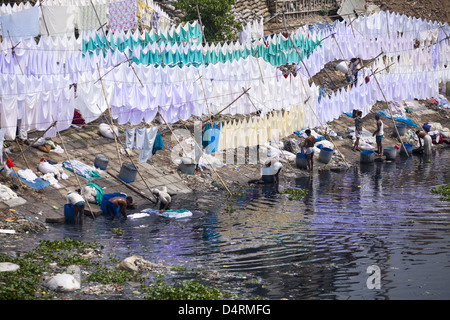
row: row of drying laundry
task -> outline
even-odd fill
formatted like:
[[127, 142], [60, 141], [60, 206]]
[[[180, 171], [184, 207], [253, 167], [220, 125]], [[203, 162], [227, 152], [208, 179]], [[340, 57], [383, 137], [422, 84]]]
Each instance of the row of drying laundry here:
[[[297, 130], [321, 126], [332, 120], [339, 118], [343, 113], [350, 113], [355, 109], [362, 110], [364, 116], [370, 112], [373, 105], [378, 101], [383, 101], [385, 97], [390, 101], [431, 98], [438, 95], [438, 82], [443, 79], [434, 78], [427, 74], [416, 74], [409, 77], [402, 77], [398, 75], [381, 74], [378, 78], [382, 92], [375, 81], [360, 83], [350, 88], [336, 91], [331, 97], [324, 98], [317, 104], [310, 100], [307, 104], [302, 103], [282, 111], [273, 111], [266, 115], [252, 117], [242, 120], [234, 120], [222, 123], [218, 149], [223, 150], [241, 147], [252, 147], [264, 144], [270, 141], [276, 141], [288, 136]], [[450, 70], [444, 70], [442, 77], [450, 82]]]
[[[120, 1], [121, 0], [41, 0], [42, 5], [47, 6], [86, 6], [91, 5], [92, 2], [95, 5], [107, 4]], [[161, 16], [166, 18], [170, 20], [170, 16], [161, 8], [159, 4], [152, 0], [145, 0], [145, 4], [147, 5], [155, 11]]]
[[[427, 47], [414, 49], [415, 40], [409, 36], [385, 38], [381, 38], [369, 40], [365, 40], [360, 36], [355, 37], [348, 35], [344, 36], [336, 37], [338, 45], [334, 42], [328, 39], [322, 42], [322, 46], [317, 48], [304, 61], [306, 68], [301, 64], [298, 65], [298, 71], [305, 75], [309, 74], [313, 75], [322, 70], [326, 63], [336, 60], [349, 60], [354, 57], [358, 57], [368, 60], [372, 59], [383, 53], [392, 57], [403, 57], [402, 63], [405, 67], [418, 65], [417, 64], [433, 66], [446, 64], [448, 57], [449, 43], [448, 39], [444, 39], [437, 43]], [[385, 59], [382, 55], [378, 59]]]
[[[53, 35], [68, 34], [73, 34], [75, 29], [84, 30], [96, 30], [107, 23], [110, 31], [122, 30], [136, 29], [138, 21], [143, 24], [158, 30], [168, 31], [170, 23], [169, 20], [150, 8], [140, 0], [121, 0], [105, 4], [79, 6], [70, 5], [60, 6], [42, 6], [36, 5], [32, 7], [6, 15], [0, 16], [2, 37], [10, 37], [15, 41], [19, 41], [20, 38], [26, 38], [35, 37], [41, 34]], [[164, 24], [163, 28], [159, 27]]]
[[153, 60], [163, 57], [166, 64], [177, 62], [186, 62], [213, 63], [220, 61], [253, 55], [258, 51], [259, 56], [274, 55], [297, 48], [304, 57], [314, 50], [320, 40], [316, 34], [293, 34], [290, 38], [285, 38], [282, 34], [274, 35], [266, 40], [261, 38], [250, 43], [241, 44], [236, 42], [203, 45], [198, 42], [171, 41], [171, 39], [161, 38], [162, 41], [157, 43], [159, 36], [153, 36], [145, 32], [142, 34], [136, 32], [128, 36], [123, 36], [124, 34], [116, 33], [110, 34], [107, 38], [97, 33], [83, 37], [83, 52], [88, 52], [117, 48], [121, 51], [127, 50], [128, 55], [133, 55], [138, 63], [148, 63]]
[[[0, 127], [6, 129], [6, 136], [10, 139], [14, 139], [16, 135], [17, 124], [18, 120], [21, 120], [19, 129], [26, 131], [35, 129], [41, 131], [46, 130], [54, 121], [58, 121], [58, 129], [61, 130], [67, 129], [71, 124], [74, 114], [75, 99], [74, 88], [70, 86], [70, 79], [61, 75], [53, 76], [40, 77], [20, 75], [8, 75], [0, 74]], [[48, 131], [46, 136], [56, 136], [56, 128], [54, 127]]]
[[[143, 87], [135, 77], [133, 71], [122, 72], [129, 67], [116, 68], [106, 75], [103, 83], [108, 101], [114, 117], [118, 119], [119, 124], [130, 122], [137, 124], [143, 120], [147, 122], [151, 121], [159, 110], [168, 123], [173, 123], [180, 119], [186, 120], [192, 115], [216, 114], [231, 103], [225, 113], [236, 114], [246, 114], [257, 111], [268, 112], [274, 109], [286, 108], [300, 100], [306, 100], [308, 96], [317, 98], [317, 87], [313, 84], [309, 87], [305, 78], [300, 77], [285, 78], [278, 70], [267, 64], [262, 66], [268, 76], [262, 81], [257, 64], [253, 63], [241, 64], [242, 69], [236, 69], [242, 73], [240, 81], [232, 81], [208, 80], [208, 72], [219, 69], [207, 67], [201, 70], [205, 72], [200, 74], [202, 81], [182, 81], [165, 83], [155, 82], [153, 76], [149, 73], [142, 77]], [[77, 88], [77, 105], [87, 122], [95, 120], [106, 108], [105, 99], [103, 95], [101, 82], [95, 83], [96, 74], [86, 74], [81, 75]], [[249, 89], [250, 100], [248, 95], [242, 96], [245, 89]]]
[[44, 135], [47, 137], [55, 137], [58, 130], [62, 131], [70, 127], [74, 116], [75, 105], [74, 102], [74, 90], [67, 88], [56, 90], [39, 92], [25, 95], [22, 100], [18, 95], [4, 96], [0, 97], [0, 127], [5, 130], [5, 135], [8, 139], [15, 140], [17, 128], [26, 132], [33, 130], [44, 131], [48, 129], [53, 122], [57, 120], [57, 127], [53, 127]]
[[289, 111], [274, 111], [265, 115], [248, 117], [243, 119], [229, 121], [221, 123], [221, 128], [217, 150], [220, 151], [242, 147], [255, 147], [258, 145], [263, 145], [271, 141], [278, 141], [291, 134], [295, 131], [305, 127], [305, 119], [313, 115], [304, 105], [290, 107]]
[[239, 42], [242, 44], [247, 42], [251, 42], [262, 38], [264, 37], [264, 24], [262, 16], [260, 19], [246, 22], [242, 24], [242, 29], [239, 34]]
[[[204, 56], [201, 52], [203, 50], [183, 52], [183, 55], [178, 51], [174, 54], [171, 47], [167, 45], [163, 52], [145, 56], [141, 55], [139, 48], [127, 55], [117, 50], [107, 50], [103, 53], [101, 52], [84, 55], [79, 51], [53, 50], [49, 51], [28, 49], [27, 42], [21, 43], [13, 50], [4, 50], [5, 55], [0, 55], [0, 72], [8, 74], [19, 74], [23, 73], [29, 75], [60, 74], [67, 74], [71, 76], [73, 82], [77, 82], [77, 79], [80, 72], [91, 71], [97, 71], [97, 63], [101, 69], [117, 65], [125, 61], [127, 57], [138, 63], [154, 65], [168, 65], [174, 67], [170, 63], [182, 61], [186, 62], [191, 61], [196, 63], [188, 63], [189, 66], [199, 66], [203, 64], [216, 64], [222, 62], [234, 62], [243, 58], [252, 57], [255, 52], [255, 47], [260, 57], [274, 66], [282, 65], [300, 60], [296, 51], [283, 52], [273, 55], [270, 52], [274, 51], [271, 46], [267, 47], [263, 44], [259, 46], [244, 46], [238, 45], [239, 48], [245, 48], [241, 51], [229, 51], [225, 54], [214, 54], [215, 50], [208, 51]], [[313, 41], [306, 40], [298, 37], [298, 45], [303, 41], [303, 52], [311, 52], [314, 48]], [[153, 57], [154, 61], [144, 61], [151, 56]], [[187, 46], [184, 48], [195, 48], [195, 46]], [[175, 66], [183, 67], [184, 63]], [[182, 50], [184, 50], [182, 46], [176, 46]]]
[[374, 38], [382, 35], [400, 33], [408, 33], [419, 40], [424, 45], [437, 41], [438, 31], [441, 27], [448, 29], [448, 23], [444, 21], [442, 22], [428, 20], [388, 11], [381, 11], [370, 15], [360, 16], [352, 22], [352, 26], [355, 31], [366, 37], [370, 37]]

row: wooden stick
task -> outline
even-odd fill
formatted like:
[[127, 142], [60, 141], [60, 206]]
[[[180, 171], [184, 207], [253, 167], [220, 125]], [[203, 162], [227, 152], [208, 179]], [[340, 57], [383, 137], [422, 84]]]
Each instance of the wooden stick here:
[[179, 145], [183, 151], [184, 154], [187, 154], [184, 149], [178, 138], [173, 131], [171, 127], [167, 122], [163, 116], [160, 112], [160, 108], [158, 105], [158, 110], [157, 112], [171, 132], [173, 136], [174, 136], [177, 141]]
[[[65, 153], [70, 164], [72, 168], [73, 173], [75, 176], [79, 186], [80, 190], [82, 189], [82, 186], [78, 176], [75, 170], [69, 155], [65, 146], [64, 142], [56, 125], [57, 132], [63, 146]], [[86, 196], [84, 194], [85, 201], [87, 204], [92, 216], [94, 220], [95, 218], [95, 216], [88, 200]]]
[[[217, 172], [214, 167], [211, 163], [208, 158], [205, 158], [210, 165], [213, 171], [217, 176], [221, 182], [222, 184], [230, 195], [232, 195], [231, 191], [228, 188], [225, 183]], [[181, 120], [183, 124], [186, 129], [190, 134], [193, 139], [195, 144], [202, 154], [203, 156], [204, 154], [204, 153], [202, 149], [198, 144], [194, 137], [192, 137], [192, 136], [185, 123], [185, 122], [180, 119], [180, 122]]]
[[409, 154], [405, 147], [397, 128], [393, 114], [390, 105], [389, 105], [382, 89], [374, 73], [373, 76], [376, 81], [381, 93], [382, 93], [384, 99], [387, 106], [390, 111], [392, 120], [398, 137], [399, 138], [403, 148], [408, 156], [409, 156]]
[[30, 169], [30, 167], [26, 158], [23, 152], [23, 150], [20, 144], [17, 139], [17, 136], [15, 140], [21, 152], [23, 158], [26, 164], [28, 169]]
[[39, 5], [41, 7], [41, 11], [43, 20], [46, 30], [48, 34], [48, 36], [50, 35], [49, 32], [46, 22], [43, 10], [42, 2], [40, 2]]
[[[115, 131], [113, 129], [113, 133], [115, 137], [116, 141], [118, 141], [127, 154], [131, 162], [136, 169], [137, 172], [146, 186], [150, 193], [151, 194], [156, 198], [151, 191], [151, 190], [146, 181], [142, 175], [128, 151], [124, 146], [117, 135]], [[145, 197], [154, 203], [158, 202], [156, 201], [150, 200], [148, 197]], [[100, 107], [97, 104], [97, 106], [101, 112], [101, 110]], [[104, 114], [103, 115], [105, 118], [106, 121], [106, 118]], [[121, 178], [116, 178], [119, 179]]]
[[[18, 174], [14, 168], [14, 166], [12, 167], [11, 168], [19, 182], [22, 187], [24, 187], [24, 185], [20, 179], [19, 175]], [[9, 157], [4, 148], [2, 148], [4, 154], [6, 155], [7, 159], [11, 160], [12, 163], [12, 161]]]
[[[103, 26], [97, 12], [93, 3], [92, 0], [90, 0], [90, 2], [94, 11], [98, 21], [106, 42], [109, 49], [112, 50], [110, 46], [109, 42], [106, 36], [106, 34], [103, 28]], [[141, 80], [138, 76], [132, 64], [130, 64], [131, 67], [142, 87], [144, 87], [144, 86]], [[123, 50], [122, 54], [124, 54], [127, 60], [130, 60], [127, 54]], [[98, 67], [98, 64], [97, 65]]]
[[199, 8], [197, 3], [196, 8], [198, 14], [200, 25], [202, 32], [202, 40], [203, 44], [206, 44], [206, 40], [203, 28], [203, 26], [200, 13]]
[[21, 71], [22, 75], [24, 75], [24, 73], [19, 61], [18, 56], [17, 58], [17, 54], [15, 54], [14, 50], [16, 46], [14, 44], [10, 35], [9, 30], [6, 31], [8, 31], [8, 35], [12, 46], [12, 48], [11, 48], [13, 56], [15, 56], [17, 62]]
[[285, 18], [285, 14], [283, 11], [283, 21], [284, 27], [292, 44], [296, 50], [297, 53], [300, 58], [301, 61], [304, 67], [308, 74], [309, 78], [311, 78], [311, 76], [308, 69], [307, 68], [300, 53], [299, 52], [298, 48], [295, 45], [288, 31], [286, 24]]
[[215, 114], [214, 116], [216, 116], [228, 108], [233, 104], [245, 94], [251, 89], [249, 88], [245, 90], [244, 91], [244, 92], [240, 94], [240, 95], [224, 108], [220, 111]]
[[209, 114], [211, 127], [213, 126], [211, 113], [209, 107], [207, 99], [205, 90], [203, 84], [203, 83], [199, 70], [197, 70], [201, 84], [203, 91], [206, 104]]
[[111, 125], [111, 129], [114, 133], [115, 146], [116, 148], [117, 153], [120, 166], [122, 165], [120, 154], [117, 143], [117, 140], [114, 129], [114, 125], [112, 117], [111, 109], [110, 109], [106, 94], [105, 90], [100, 73], [100, 71], [98, 63], [97, 62], [97, 67], [103, 91], [105, 100], [109, 113]]
[[52, 123], [43, 133], [33, 140], [34, 141], [30, 143], [23, 151], [24, 154], [30, 147], [32, 147], [35, 142], [45, 135], [45, 133], [49, 130], [54, 126], [56, 125], [56, 121]]

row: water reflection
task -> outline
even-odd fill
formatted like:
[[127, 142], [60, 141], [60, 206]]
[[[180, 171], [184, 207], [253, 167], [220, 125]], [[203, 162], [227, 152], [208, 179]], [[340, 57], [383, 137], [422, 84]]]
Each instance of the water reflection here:
[[[448, 203], [439, 200], [439, 196], [430, 193], [431, 187], [450, 182], [448, 151], [436, 151], [430, 161], [421, 157], [399, 157], [394, 161], [355, 166], [345, 172], [326, 171], [310, 176], [299, 176], [292, 181], [292, 187], [307, 188], [308, 192], [304, 199], [292, 201], [278, 192], [285, 186], [258, 185], [247, 189], [241, 196], [229, 198], [217, 193], [205, 194], [194, 203], [187, 195], [185, 200], [179, 198], [176, 202], [195, 212], [192, 218], [172, 220], [151, 215], [140, 219], [114, 222], [101, 217], [95, 220], [87, 219], [84, 226], [58, 225], [43, 237], [50, 239], [69, 237], [87, 241], [98, 241], [110, 252], [122, 259], [134, 253], [154, 262], [181, 263], [228, 271], [253, 273], [264, 280], [265, 287], [259, 294], [265, 297], [276, 299], [282, 298], [301, 299], [319, 298], [324, 299], [369, 299], [450, 298], [450, 266], [448, 262], [450, 251], [450, 227]], [[367, 267], [377, 265], [381, 271], [381, 290], [367, 289]], [[114, 234], [113, 227], [124, 230], [124, 235]]]

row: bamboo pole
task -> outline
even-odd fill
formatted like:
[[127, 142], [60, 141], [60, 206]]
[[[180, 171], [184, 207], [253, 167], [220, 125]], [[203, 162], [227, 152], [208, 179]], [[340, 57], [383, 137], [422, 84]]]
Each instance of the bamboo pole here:
[[[92, 0], [90, 0], [90, 2], [94, 11], [98, 21], [106, 42], [109, 49], [112, 50], [111, 48], [102, 24]], [[130, 62], [130, 65], [131, 67], [142, 87], [144, 87], [144, 86], [141, 80], [138, 76], [132, 64]], [[125, 51], [122, 52], [128, 61], [130, 60], [127, 54], [126, 55]], [[97, 65], [98, 67], [98, 64]]]
[[14, 44], [10, 35], [9, 31], [8, 29], [8, 34], [12, 47], [11, 49], [12, 51], [13, 56], [15, 57], [21, 71], [22, 75], [24, 75], [24, 74], [23, 70], [21, 66], [18, 58], [14, 51], [16, 46], [19, 44], [15, 45]]
[[[231, 191], [228, 188], [225, 183], [217, 172], [214, 167], [211, 163], [208, 158], [205, 158], [211, 167], [213, 171], [217, 176], [222, 184], [230, 195], [232, 195]], [[202, 154], [203, 155], [204, 153], [202, 149], [198, 144], [194, 137], [190, 134], [193, 139], [195, 144]], [[182, 122], [187, 131], [190, 133], [190, 132], [187, 127], [185, 123], [180, 119]]]
[[199, 70], [197, 70], [201, 84], [205, 100], [208, 111], [209, 114], [211, 127], [213, 126], [212, 120], [213, 121], [211, 113], [209, 107], [207, 99], [205, 90], [203, 84], [202, 78], [200, 74]]
[[[18, 174], [14, 168], [14, 166], [12, 167], [11, 168], [19, 182], [22, 187], [24, 187], [24, 185], [20, 179], [19, 175]], [[4, 155], [6, 155], [7, 159], [11, 160], [12, 163], [12, 161], [9, 157], [4, 148], [2, 148]]]
[[[115, 137], [116, 141], [118, 141], [127, 154], [131, 162], [136, 169], [137, 172], [146, 186], [150, 193], [151, 194], [155, 197], [155, 201], [152, 200], [141, 193], [139, 192], [142, 196], [151, 201], [154, 203], [157, 203], [156, 198], [151, 191], [151, 190], [146, 181], [142, 175], [128, 151], [124, 146], [120, 140], [121, 139], [117, 136], [115, 131], [113, 129], [113, 133]], [[115, 178], [121, 180], [119, 181], [124, 182], [114, 175], [110, 173], [108, 174], [112, 175]], [[97, 104], [97, 106], [101, 112], [101, 110], [100, 107]], [[131, 189], [135, 192], [134, 188], [129, 188]], [[106, 121], [106, 118], [104, 114], [103, 115], [105, 118]]]
[[389, 104], [388, 103], [383, 91], [377, 79], [374, 73], [373, 76], [382, 94], [386, 104], [391, 114], [391, 116], [398, 138], [399, 138], [403, 148], [407, 155], [408, 157], [409, 155], [409, 154], [405, 147], [402, 139], [398, 131], [395, 120], [393, 115], [392, 110]]
[[56, 121], [52, 123], [43, 133], [33, 140], [34, 141], [30, 143], [23, 151], [23, 153], [29, 149], [35, 142], [45, 135], [48, 131], [49, 130], [54, 126], [56, 125]]
[[167, 122], [163, 116], [160, 112], [160, 108], [158, 105], [158, 110], [157, 112], [171, 132], [172, 134], [175, 138], [183, 151], [184, 154], [186, 154], [186, 153], [183, 147], [178, 138], [173, 131], [171, 127]]
[[289, 38], [297, 53], [300, 58], [301, 61], [304, 67], [307, 72], [310, 79], [311, 79], [311, 76], [308, 69], [307, 68], [300, 53], [299, 52], [298, 48], [296, 47], [287, 28], [285, 18], [285, 14], [283, 11], [283, 21], [284, 27]]
[[[346, 164], [348, 169], [350, 167], [348, 163], [346, 161], [344, 157], [340, 151], [335, 144], [333, 140], [329, 134], [327, 134], [330, 139], [330, 140]], [[321, 125], [323, 127], [324, 127], [316, 113], [312, 108], [310, 104], [309, 103], [309, 97], [307, 101], [306, 101], [308, 105], [313, 112], [315, 116]], [[294, 43], [293, 43], [289, 33], [288, 32], [285, 22], [285, 16], [283, 12], [283, 18], [284, 26], [288, 35], [291, 40], [291, 41], [295, 48], [296, 48]], [[309, 75], [310, 75], [309, 71], [304, 63], [302, 58], [297, 49], [297, 54], [298, 54], [308, 74]], [[306, 95], [307, 93], [306, 88], [303, 82], [303, 80], [301, 77], [301, 82], [303, 86], [305, 93]]]
[[220, 111], [215, 114], [214, 116], [216, 116], [221, 113], [228, 108], [233, 104], [245, 94], [251, 89], [249, 88], [247, 89], [245, 89], [243, 93], [242, 93], [235, 99], [233, 101]]
[[49, 32], [46, 22], [43, 9], [42, 2], [40, 2], [39, 5], [41, 7], [41, 11], [43, 20], [48, 36], [50, 35]]
[[28, 169], [30, 169], [29, 163], [28, 162], [23, 152], [23, 150], [20, 144], [17, 139], [17, 136], [15, 140], [21, 152], [23, 158], [25, 162]]
[[118, 156], [118, 160], [121, 167], [122, 163], [119, 150], [118, 148], [117, 139], [115, 134], [114, 127], [111, 110], [108, 102], [105, 90], [100, 72], [99, 66], [97, 62], [97, 67], [103, 91], [105, 100], [108, 110], [110, 118], [111, 125], [111, 129], [114, 133], [114, 137], [116, 150]]
[[[82, 187], [82, 186], [78, 176], [73, 166], [72, 162], [65, 146], [65, 144], [61, 136], [58, 128], [56, 124], [57, 133], [62, 145], [68, 160], [72, 168], [73, 173], [75, 176], [80, 189], [81, 191]], [[95, 220], [95, 216], [88, 200], [86, 196], [84, 196], [86, 202], [88, 206], [92, 216]]]

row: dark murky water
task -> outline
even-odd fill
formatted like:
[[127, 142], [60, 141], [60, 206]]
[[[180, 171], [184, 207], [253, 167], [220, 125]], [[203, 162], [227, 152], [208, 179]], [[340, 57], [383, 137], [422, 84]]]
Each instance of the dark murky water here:
[[[271, 187], [261, 185], [247, 190], [238, 198], [227, 199], [217, 193], [199, 194], [195, 203], [186, 200], [185, 207], [194, 212], [193, 217], [177, 220], [171, 220], [153, 215], [124, 222], [113, 222], [101, 217], [95, 220], [87, 219], [82, 228], [71, 225], [59, 225], [43, 236], [47, 239], [60, 239], [67, 237], [88, 241], [97, 241], [105, 246], [105, 252], [115, 253], [119, 259], [134, 254], [140, 255], [149, 261], [198, 266], [230, 272], [252, 274], [261, 279], [264, 285], [257, 294], [273, 299], [450, 299], [450, 207], [448, 202], [440, 201], [438, 195], [429, 193], [432, 187], [450, 182], [450, 154], [448, 150], [435, 151], [430, 164], [417, 155], [406, 159], [399, 158], [394, 162], [359, 166], [343, 173], [325, 172], [315, 176], [296, 179], [289, 187], [280, 185], [279, 189], [295, 186], [311, 190], [303, 200], [291, 201]], [[366, 271], [371, 265], [379, 269], [380, 288], [369, 289], [367, 281], [371, 274]], [[126, 232], [120, 236], [114, 234], [111, 228], [120, 228]], [[230, 205], [236, 210], [230, 213]]]

